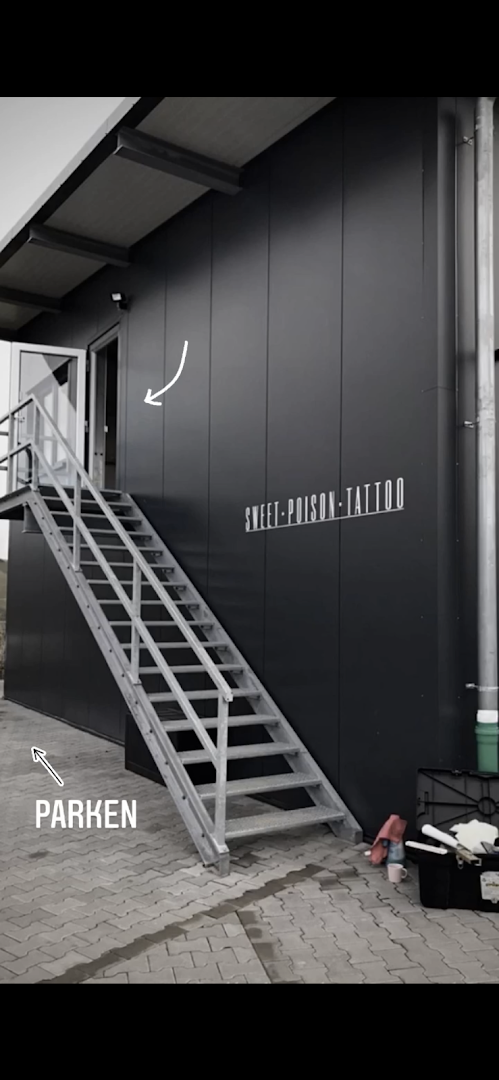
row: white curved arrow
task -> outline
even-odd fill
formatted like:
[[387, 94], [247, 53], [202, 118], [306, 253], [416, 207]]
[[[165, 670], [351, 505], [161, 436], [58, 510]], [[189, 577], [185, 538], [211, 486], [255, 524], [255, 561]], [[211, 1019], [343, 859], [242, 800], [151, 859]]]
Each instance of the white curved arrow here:
[[184, 366], [189, 342], [185, 341], [180, 366], [174, 378], [161, 390], [152, 395], [151, 389], [148, 389], [147, 393], [144, 399], [145, 403], [157, 406], [161, 406], [162, 402], [154, 400], [156, 398], [162, 395], [171, 388], [178, 379], [179, 378]]

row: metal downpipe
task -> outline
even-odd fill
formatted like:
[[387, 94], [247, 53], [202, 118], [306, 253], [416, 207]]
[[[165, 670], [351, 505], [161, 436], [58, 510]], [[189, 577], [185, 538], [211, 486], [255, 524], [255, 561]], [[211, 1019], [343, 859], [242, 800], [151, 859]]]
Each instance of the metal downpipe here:
[[475, 731], [476, 737], [478, 769], [485, 772], [498, 772], [498, 660], [496, 520], [496, 445], [494, 332], [493, 204], [493, 110], [495, 98], [481, 97], [477, 99], [475, 129], [476, 328], [477, 338], [476, 381], [477, 411], [477, 511], [478, 643], [478, 707]]

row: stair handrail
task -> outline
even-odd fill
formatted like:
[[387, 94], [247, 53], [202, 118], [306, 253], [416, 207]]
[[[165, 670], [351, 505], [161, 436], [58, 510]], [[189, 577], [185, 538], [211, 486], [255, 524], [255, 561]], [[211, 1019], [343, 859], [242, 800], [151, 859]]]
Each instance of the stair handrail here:
[[[129, 616], [131, 623], [131, 641], [130, 674], [132, 681], [139, 681], [139, 637], [144, 641], [167, 683], [172, 689], [216, 769], [216, 784], [214, 826], [214, 839], [221, 850], [225, 845], [227, 762], [229, 705], [233, 698], [233, 692], [180, 612], [129, 535], [97, 489], [53, 420], [34, 394], [29, 394], [0, 420], [0, 425], [32, 403], [35, 411], [33, 436], [20, 446], [12, 447], [12, 427], [9, 423], [8, 453], [1, 461], [7, 459], [9, 488], [10, 488], [12, 458], [30, 445], [35, 454], [30, 479], [30, 486], [35, 492], [38, 487], [38, 467], [40, 460], [73, 521], [74, 535], [72, 565], [75, 572], [81, 572], [79, 561], [79, 539], [82, 535]], [[136, 585], [141, 581], [141, 573], [166, 607], [180, 631], [187, 640], [207, 673], [218, 688], [218, 710], [217, 743], [212, 740], [175, 676], [169, 667], [140, 616]], [[133, 562], [133, 591], [131, 599], [125, 592], [81, 517], [81, 493], [82, 485], [87, 489], [131, 555]], [[56, 440], [75, 469], [74, 504], [70, 500], [37, 443], [40, 415], [54, 432]], [[69, 549], [61, 535], [62, 543]]]
[[[32, 403], [46, 422], [50, 425], [56, 437], [57, 441], [64, 450], [84, 486], [88, 490], [140, 568], [144, 576], [167, 608], [206, 670], [217, 686], [225, 701], [229, 702], [233, 701], [233, 692], [202, 644], [192, 631], [175, 604], [152, 571], [151, 566], [130, 539], [129, 535], [95, 486], [48, 412], [34, 395], [30, 394], [0, 419], [0, 425], [12, 416]], [[32, 445], [36, 452], [44, 458], [44, 464], [52, 471], [48, 463], [32, 437], [23, 443], [20, 447], [10, 451], [0, 462]], [[68, 499], [72, 518], [77, 513]], [[115, 583], [119, 585], [119, 581], [111, 571], [111, 577], [115, 579]]]

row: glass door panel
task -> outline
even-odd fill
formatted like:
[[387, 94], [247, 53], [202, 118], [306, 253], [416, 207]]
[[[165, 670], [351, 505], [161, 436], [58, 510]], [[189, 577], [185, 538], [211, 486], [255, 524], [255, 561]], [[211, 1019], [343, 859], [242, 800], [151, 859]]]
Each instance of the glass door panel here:
[[[42, 456], [39, 465], [39, 483], [51, 484], [50, 472], [65, 487], [73, 487], [75, 471], [69, 452], [61, 442], [60, 435], [81, 464], [84, 464], [85, 426], [85, 381], [86, 359], [85, 351], [17, 343], [12, 346], [11, 407], [15, 407], [29, 395], [35, 396], [47, 413], [47, 418], [40, 416], [38, 443]], [[14, 419], [13, 447], [21, 446], [34, 436], [34, 407], [29, 403]], [[12, 489], [28, 483], [31, 477], [32, 453], [29, 449], [14, 456], [11, 483]]]

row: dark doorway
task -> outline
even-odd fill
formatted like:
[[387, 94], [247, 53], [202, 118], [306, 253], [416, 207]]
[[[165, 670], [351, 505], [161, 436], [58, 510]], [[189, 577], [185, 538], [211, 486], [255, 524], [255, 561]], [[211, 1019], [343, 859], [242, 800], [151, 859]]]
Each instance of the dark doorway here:
[[95, 484], [100, 488], [115, 489], [117, 484], [117, 424], [118, 402], [118, 337], [115, 335], [91, 348], [87, 388], [88, 437], [86, 450], [88, 463], [87, 468]]

